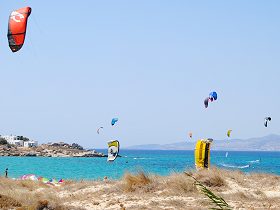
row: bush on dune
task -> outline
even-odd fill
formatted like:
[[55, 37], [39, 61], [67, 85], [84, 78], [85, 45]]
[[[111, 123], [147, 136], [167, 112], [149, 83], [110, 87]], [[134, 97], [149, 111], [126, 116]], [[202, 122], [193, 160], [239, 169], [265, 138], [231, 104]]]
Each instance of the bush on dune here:
[[145, 173], [141, 171], [135, 174], [126, 173], [123, 178], [122, 180], [121, 189], [126, 192], [141, 192], [141, 191], [146, 193], [149, 192], [153, 192], [160, 191], [167, 195], [180, 195], [188, 193], [192, 193], [197, 192], [197, 190], [192, 180], [188, 178], [188, 177], [181, 173], [174, 173], [168, 176], [163, 176], [149, 175]]
[[[135, 174], [127, 173], [123, 176], [122, 182], [121, 189], [126, 192], [132, 192], [141, 190], [145, 192], [153, 192], [159, 190], [163, 191], [167, 194], [181, 194], [192, 193], [197, 192], [197, 188], [195, 186], [193, 182], [189, 177], [184, 174], [180, 173], [174, 173], [168, 176], [164, 177], [146, 174], [142, 171]], [[221, 171], [215, 168], [211, 170], [203, 170], [196, 172], [192, 173], [200, 182], [204, 184], [208, 187], [213, 187], [217, 188], [227, 186], [226, 182], [223, 177], [223, 175]]]
[[180, 194], [191, 193], [197, 192], [197, 190], [191, 179], [183, 174], [179, 173], [174, 173], [169, 176], [165, 178], [164, 179], [165, 181], [164, 188], [170, 190], [168, 191], [176, 194]]
[[0, 178], [0, 209], [16, 209], [17, 206], [17, 210], [35, 210], [40, 209], [51, 210], [51, 209], [55, 210], [70, 209], [68, 208], [64, 208], [56, 194], [58, 190], [54, 188], [41, 182], [34, 181], [30, 180], [15, 180], [4, 178]]
[[212, 168], [208, 170], [207, 169], [201, 170], [195, 173], [194, 176], [197, 179], [202, 183], [206, 185], [208, 187], [222, 187], [227, 186], [225, 179], [225, 177], [222, 171], [216, 168]]
[[123, 189], [124, 191], [128, 192], [132, 192], [140, 188], [142, 188], [146, 186], [152, 182], [151, 178], [143, 172], [138, 172], [138, 173], [134, 175], [129, 173], [126, 173], [123, 178], [123, 184], [124, 182]]

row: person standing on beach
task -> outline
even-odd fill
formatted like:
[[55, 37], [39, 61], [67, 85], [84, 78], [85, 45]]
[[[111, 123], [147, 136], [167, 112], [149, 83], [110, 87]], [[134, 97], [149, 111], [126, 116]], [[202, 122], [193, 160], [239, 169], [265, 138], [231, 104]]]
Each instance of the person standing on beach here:
[[8, 168], [6, 168], [5, 173], [5, 178], [8, 178]]

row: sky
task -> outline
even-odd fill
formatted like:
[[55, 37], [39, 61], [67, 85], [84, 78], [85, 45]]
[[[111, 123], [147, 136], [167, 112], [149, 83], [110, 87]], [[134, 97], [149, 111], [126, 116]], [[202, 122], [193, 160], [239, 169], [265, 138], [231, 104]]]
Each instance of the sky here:
[[[75, 0], [46, 1], [30, 0], [5, 0], [0, 2], [0, 72], [1, 82], [0, 99], [0, 135], [23, 135], [39, 141], [39, 143], [62, 141], [69, 143], [75, 142], [87, 148], [105, 148], [109, 140], [118, 139], [122, 147], [141, 144], [166, 144], [184, 141], [194, 141], [200, 138], [226, 139], [227, 130], [232, 129], [232, 138], [239, 138], [243, 139], [271, 134], [280, 134], [280, 111], [279, 83], [280, 55], [279, 1], [207, 1], [121, 0], [117, 1]], [[29, 18], [25, 44], [17, 54], [10, 51], [7, 40], [7, 30], [8, 18], [11, 11], [28, 5], [33, 9]], [[212, 103], [205, 109], [203, 102], [211, 91], [218, 92], [218, 100]], [[263, 124], [265, 116], [271, 116], [272, 120], [266, 129]], [[119, 121], [113, 128], [110, 124], [113, 117], [118, 117]], [[193, 140], [188, 139], [188, 131], [193, 131]], [[101, 125], [105, 128], [98, 135], [96, 131]]]

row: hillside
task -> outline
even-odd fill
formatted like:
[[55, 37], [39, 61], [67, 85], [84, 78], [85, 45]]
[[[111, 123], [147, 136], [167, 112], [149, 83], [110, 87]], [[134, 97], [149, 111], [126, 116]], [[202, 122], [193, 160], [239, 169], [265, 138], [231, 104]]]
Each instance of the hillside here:
[[[279, 135], [272, 134], [267, 136], [255, 138], [245, 139], [237, 139], [215, 140], [214, 138], [214, 141], [212, 145], [212, 150], [216, 150], [239, 151], [280, 151], [280, 135]], [[143, 150], [193, 150], [195, 147], [196, 140], [192, 139], [194, 140], [186, 140], [185, 142], [181, 142], [169, 144], [159, 145], [161, 144], [153, 144], [139, 145], [131, 146], [124, 149], [129, 149], [134, 150], [132, 149]]]

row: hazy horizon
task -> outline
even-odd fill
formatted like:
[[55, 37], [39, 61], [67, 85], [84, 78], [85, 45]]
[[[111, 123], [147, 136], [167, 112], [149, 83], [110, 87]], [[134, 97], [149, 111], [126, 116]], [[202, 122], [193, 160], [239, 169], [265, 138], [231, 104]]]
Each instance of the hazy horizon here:
[[[75, 142], [89, 148], [105, 148], [109, 139], [118, 139], [123, 147], [140, 144], [168, 144], [187, 140], [189, 131], [193, 131], [193, 139], [208, 137], [216, 139], [226, 139], [227, 130], [232, 129], [232, 138], [244, 139], [272, 134], [280, 134], [279, 121], [280, 117], [279, 78], [280, 57], [279, 1], [264, 1], [245, 2], [239, 0], [234, 2], [216, 1], [206, 2], [176, 1], [93, 1], [86, 0], [78, 1], [39, 1], [31, 0], [21, 1], [11, 0], [0, 3], [0, 41], [1, 75], [2, 82], [0, 94], [2, 101], [0, 108], [1, 124], [0, 135], [23, 135], [41, 142], [58, 141]], [[25, 44], [19, 52], [13, 54], [8, 47], [7, 34], [7, 27], [10, 11], [29, 5], [33, 9], [28, 22]], [[212, 103], [205, 110], [203, 101], [211, 91], [218, 91], [218, 100]], [[267, 128], [262, 124], [265, 116], [272, 116]], [[113, 117], [118, 117], [119, 120], [113, 128], [110, 124]], [[101, 126], [105, 127], [98, 136], [96, 131]]]

